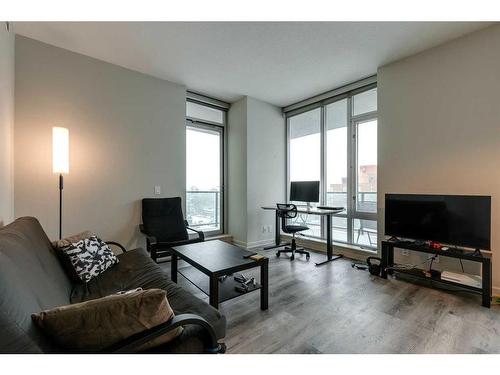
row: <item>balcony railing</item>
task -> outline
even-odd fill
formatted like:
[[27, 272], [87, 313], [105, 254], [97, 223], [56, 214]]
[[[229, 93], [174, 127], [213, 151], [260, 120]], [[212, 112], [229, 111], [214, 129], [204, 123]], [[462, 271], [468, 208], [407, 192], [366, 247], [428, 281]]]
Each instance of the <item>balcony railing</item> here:
[[[352, 244], [364, 246], [371, 248], [376, 248], [377, 226], [376, 221], [356, 219], [354, 219], [352, 239]], [[297, 221], [308, 226], [310, 229], [301, 233], [314, 238], [321, 238], [321, 221], [319, 216], [313, 215], [299, 215]], [[358, 194], [357, 211], [377, 213], [377, 192], [363, 192]], [[340, 217], [334, 217], [332, 221], [332, 228], [334, 241], [348, 243], [347, 224], [347, 219]], [[331, 206], [341, 206], [346, 207], [347, 197], [347, 192], [327, 192], [326, 205]]]
[[190, 190], [186, 192], [186, 216], [187, 220], [191, 226], [208, 231], [215, 230], [220, 230], [220, 191], [204, 190]]
[[[186, 217], [190, 226], [207, 231], [221, 230], [220, 221], [220, 211], [221, 207], [220, 202], [220, 192], [209, 190], [190, 190], [186, 192]], [[376, 230], [376, 224], [372, 229], [370, 223], [366, 220], [357, 222], [354, 227], [354, 231], [353, 240], [358, 240], [354, 243], [364, 244], [370, 246], [373, 242], [373, 231]], [[374, 192], [366, 193], [358, 193], [358, 210], [369, 212], [376, 212], [376, 205], [377, 193]], [[318, 216], [313, 215], [301, 216], [296, 219], [301, 220], [312, 229], [303, 233], [314, 237], [321, 237], [321, 222]], [[347, 226], [342, 224], [345, 219], [341, 218], [334, 218], [333, 225], [334, 239], [341, 242], [347, 241]], [[347, 193], [343, 192], [327, 192], [327, 205], [334, 206], [345, 206], [347, 199]]]

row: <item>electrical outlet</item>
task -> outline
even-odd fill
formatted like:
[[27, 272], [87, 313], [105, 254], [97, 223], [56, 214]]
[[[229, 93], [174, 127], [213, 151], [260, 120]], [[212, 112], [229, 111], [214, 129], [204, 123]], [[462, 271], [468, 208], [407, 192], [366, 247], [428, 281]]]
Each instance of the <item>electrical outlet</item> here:
[[266, 227], [264, 226], [262, 226], [262, 233], [265, 233], [266, 231]]
[[270, 225], [267, 226], [267, 230], [270, 234], [272, 231], [272, 226]]
[[154, 188], [154, 194], [156, 195], [160, 195], [161, 193], [161, 187], [158, 185], [157, 184]]
[[403, 249], [401, 251], [401, 255], [405, 256], [409, 256], [409, 250]]

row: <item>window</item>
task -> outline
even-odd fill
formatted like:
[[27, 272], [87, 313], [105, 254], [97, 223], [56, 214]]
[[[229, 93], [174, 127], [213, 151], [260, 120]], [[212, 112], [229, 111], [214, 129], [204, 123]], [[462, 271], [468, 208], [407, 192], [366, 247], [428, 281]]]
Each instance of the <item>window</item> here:
[[[321, 109], [314, 109], [291, 118], [289, 124], [289, 169], [290, 181], [319, 181], [321, 174], [321, 135], [320, 131], [321, 121]], [[321, 226], [320, 217], [316, 215], [309, 215], [299, 214], [297, 220], [309, 226], [310, 230], [301, 233], [316, 237], [321, 237]], [[298, 204], [305, 204], [302, 202], [292, 202]]]
[[[287, 117], [288, 131], [288, 187], [290, 181], [307, 180], [320, 180], [322, 188], [320, 194], [320, 202], [324, 205], [346, 207], [346, 212], [333, 218], [332, 237], [334, 241], [355, 245], [369, 249], [376, 249], [377, 245], [377, 108], [377, 88], [370, 86], [317, 104], [314, 109], [297, 110]], [[326, 239], [326, 224], [317, 216], [311, 215], [307, 217], [302, 216], [298, 218], [312, 229], [303, 234], [313, 237]]]
[[224, 122], [224, 113], [222, 110], [214, 108], [204, 105], [193, 102], [188, 101], [186, 104], [186, 115], [188, 118], [197, 119], [203, 120], [203, 121], [212, 123], [223, 124]]
[[[191, 227], [213, 234], [223, 233], [224, 207], [223, 187], [224, 175], [224, 128], [225, 112], [221, 110], [188, 101], [186, 107], [187, 120], [186, 135], [186, 218]], [[213, 123], [220, 123], [219, 126]]]

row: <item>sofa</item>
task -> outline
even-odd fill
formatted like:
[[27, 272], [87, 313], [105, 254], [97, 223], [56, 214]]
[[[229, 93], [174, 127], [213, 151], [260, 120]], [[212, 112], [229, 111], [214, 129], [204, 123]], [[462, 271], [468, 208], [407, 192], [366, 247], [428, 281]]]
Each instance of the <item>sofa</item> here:
[[226, 319], [222, 314], [205, 302], [171, 281], [168, 275], [151, 259], [146, 251], [140, 248], [123, 252], [118, 258], [120, 262], [86, 284], [74, 282], [66, 272], [53, 246], [37, 219], [32, 217], [23, 217], [0, 229], [0, 353], [65, 353], [64, 348], [60, 348], [37, 328], [32, 321], [31, 314], [65, 305], [102, 297], [125, 290], [159, 288], [166, 291], [169, 303], [174, 311], [175, 317], [169, 321], [128, 338], [103, 351], [107, 353], [134, 353], [143, 344], [179, 326], [184, 326], [182, 334], [169, 343], [153, 348], [149, 352], [160, 353], [220, 353], [225, 351], [225, 345], [220, 341], [225, 337]]

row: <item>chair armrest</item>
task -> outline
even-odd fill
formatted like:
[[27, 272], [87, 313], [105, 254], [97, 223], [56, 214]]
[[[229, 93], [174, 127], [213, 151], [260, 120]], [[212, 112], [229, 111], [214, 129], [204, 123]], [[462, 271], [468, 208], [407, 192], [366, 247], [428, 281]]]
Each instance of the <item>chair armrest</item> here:
[[185, 227], [188, 229], [197, 233], [198, 234], [198, 238], [202, 240], [203, 242], [205, 239], [205, 237], [204, 232], [194, 229], [190, 227]]
[[187, 229], [197, 233], [198, 234], [198, 238], [202, 240], [203, 242], [205, 239], [205, 237], [204, 232], [197, 230], [191, 227], [189, 227], [189, 224], [187, 220], [184, 220], [184, 221], [186, 228]]
[[193, 324], [201, 326], [207, 334], [207, 342], [205, 342], [205, 351], [208, 353], [223, 353], [225, 350], [225, 345], [217, 343], [215, 331], [210, 323], [200, 316], [193, 314], [181, 314], [166, 322], [152, 328], [136, 334], [129, 337], [124, 340], [109, 347], [102, 352], [107, 353], [134, 353], [143, 345], [181, 326]]
[[123, 253], [126, 253], [127, 251], [125, 247], [119, 243], [114, 241], [103, 241], [107, 244], [110, 245], [114, 245], [118, 247], [122, 250]]
[[144, 234], [146, 235], [147, 246], [148, 250], [152, 247], [156, 245], [157, 243], [156, 237], [151, 235], [146, 231], [144, 226], [143, 224], [139, 224], [140, 231]]

